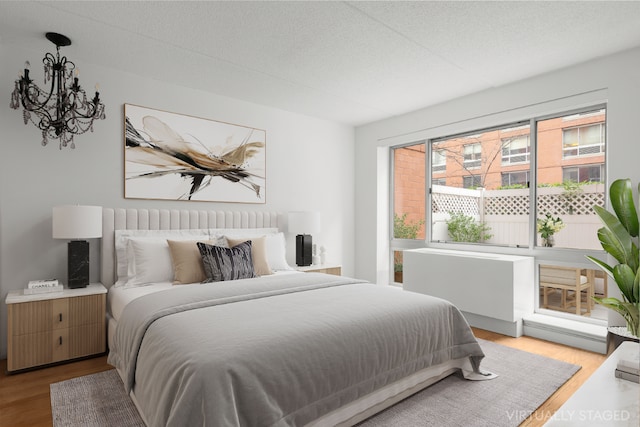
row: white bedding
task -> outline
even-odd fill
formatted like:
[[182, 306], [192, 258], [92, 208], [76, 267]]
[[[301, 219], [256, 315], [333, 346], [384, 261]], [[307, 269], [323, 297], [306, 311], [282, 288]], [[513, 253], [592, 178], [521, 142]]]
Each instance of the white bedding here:
[[173, 288], [172, 282], [161, 282], [159, 283], [155, 283], [144, 286], [132, 287], [113, 287], [109, 289], [107, 300], [108, 300], [108, 314], [117, 322], [122, 312], [127, 304], [141, 296]]
[[[250, 425], [299, 426], [315, 421], [323, 425], [345, 422], [350, 426], [362, 411], [371, 406], [378, 410], [388, 404], [387, 398], [403, 394], [405, 387], [428, 385], [433, 374], [437, 380], [467, 361], [483, 380], [488, 377], [477, 372], [482, 353], [466, 322], [457, 309], [444, 301], [334, 276], [301, 273], [279, 277], [268, 276], [209, 285], [175, 286], [174, 291], [158, 292], [135, 299], [122, 313], [109, 359], [123, 378], [127, 391], [133, 392], [141, 413], [149, 425]], [[385, 388], [384, 394], [372, 399], [370, 393]], [[437, 372], [424, 371], [422, 378], [412, 375], [437, 366]], [[350, 413], [334, 416], [350, 406]]]

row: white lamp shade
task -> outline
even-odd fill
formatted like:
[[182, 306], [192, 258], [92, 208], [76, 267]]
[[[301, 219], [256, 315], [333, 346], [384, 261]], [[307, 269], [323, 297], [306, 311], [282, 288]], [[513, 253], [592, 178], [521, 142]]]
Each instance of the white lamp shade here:
[[76, 239], [97, 238], [102, 237], [102, 206], [90, 206], [68, 205], [66, 206], [58, 206], [53, 208], [52, 223], [52, 233], [54, 239], [64, 239], [71, 240]]
[[320, 232], [320, 212], [288, 212], [288, 230], [290, 233], [301, 234], [310, 234]]

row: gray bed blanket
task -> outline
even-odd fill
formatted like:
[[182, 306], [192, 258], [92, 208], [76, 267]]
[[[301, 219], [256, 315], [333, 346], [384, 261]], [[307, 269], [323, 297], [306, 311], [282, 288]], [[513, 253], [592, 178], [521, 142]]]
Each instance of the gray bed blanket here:
[[133, 390], [139, 408], [149, 426], [302, 426], [373, 391], [425, 368], [451, 360], [468, 357], [477, 371], [483, 354], [465, 319], [455, 307], [444, 300], [342, 277], [308, 273], [275, 276], [199, 285], [180, 286], [136, 299], [125, 308], [119, 321], [108, 360], [121, 373], [127, 391]]

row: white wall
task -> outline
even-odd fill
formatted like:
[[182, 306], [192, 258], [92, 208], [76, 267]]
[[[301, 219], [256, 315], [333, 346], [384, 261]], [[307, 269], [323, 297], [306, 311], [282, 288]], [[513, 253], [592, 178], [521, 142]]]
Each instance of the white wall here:
[[383, 174], [388, 165], [379, 163], [380, 151], [392, 145], [417, 141], [427, 138], [444, 136], [540, 115], [591, 105], [598, 102], [607, 102], [608, 137], [607, 170], [609, 180], [628, 177], [636, 183], [640, 182], [640, 134], [638, 124], [640, 120], [640, 81], [637, 76], [640, 65], [640, 48], [631, 50], [572, 67], [450, 101], [436, 106], [356, 128], [356, 163], [355, 168], [356, 204], [355, 213], [357, 218], [355, 236], [357, 244], [355, 256], [355, 275], [366, 280], [374, 280], [388, 277], [386, 249], [380, 242], [388, 242], [388, 204], [381, 204], [388, 196], [388, 188], [377, 184]]
[[[0, 45], [0, 146], [0, 324], [0, 358], [6, 357], [6, 306], [4, 302], [7, 292], [25, 287], [28, 280], [55, 277], [66, 280], [66, 242], [51, 238], [51, 211], [53, 206], [64, 204], [89, 204], [110, 207], [131, 207], [228, 210], [267, 210], [285, 213], [291, 210], [313, 210], [322, 213], [322, 231], [314, 236], [314, 242], [327, 248], [327, 262], [342, 263], [344, 275], [353, 275], [354, 231], [354, 131], [351, 127], [170, 84], [86, 63], [80, 58], [70, 57], [82, 70], [80, 83], [91, 89], [99, 81], [108, 119], [95, 123], [95, 131], [76, 138], [76, 150], [59, 150], [55, 143], [42, 148], [40, 134], [33, 124], [23, 125], [22, 110], [9, 109], [10, 92], [24, 61], [30, 59], [32, 76], [39, 85], [43, 78], [43, 71], [39, 65], [45, 52], [27, 51], [6, 45]], [[123, 198], [123, 103], [129, 103], [184, 114], [265, 129], [267, 133], [267, 199], [265, 205], [133, 200]], [[98, 240], [91, 242], [92, 260], [91, 280], [97, 281], [99, 276]], [[289, 263], [295, 264], [293, 237], [289, 236]], [[184, 78], [189, 79], [189, 70], [185, 70]]]

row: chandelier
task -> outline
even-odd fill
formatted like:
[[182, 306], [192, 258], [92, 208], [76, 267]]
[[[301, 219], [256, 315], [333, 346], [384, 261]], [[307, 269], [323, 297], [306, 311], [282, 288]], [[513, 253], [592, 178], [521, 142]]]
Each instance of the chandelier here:
[[24, 74], [20, 73], [19, 79], [15, 81], [15, 88], [11, 96], [10, 108], [17, 109], [22, 105], [24, 109], [23, 116], [25, 125], [30, 121], [42, 131], [42, 145], [46, 146], [50, 139], [59, 139], [59, 148], [66, 147], [75, 148], [74, 136], [83, 134], [89, 131], [93, 132], [93, 120], [98, 119], [105, 119], [104, 105], [99, 98], [98, 84], [93, 99], [88, 99], [86, 94], [79, 84], [78, 79], [79, 72], [73, 62], [67, 60], [65, 56], [60, 57], [60, 46], [71, 46], [71, 40], [64, 35], [48, 32], [45, 37], [56, 45], [56, 56], [48, 52], [43, 59], [44, 69], [44, 85], [50, 84], [49, 90], [41, 90], [31, 79], [29, 75], [29, 61], [25, 63]]

